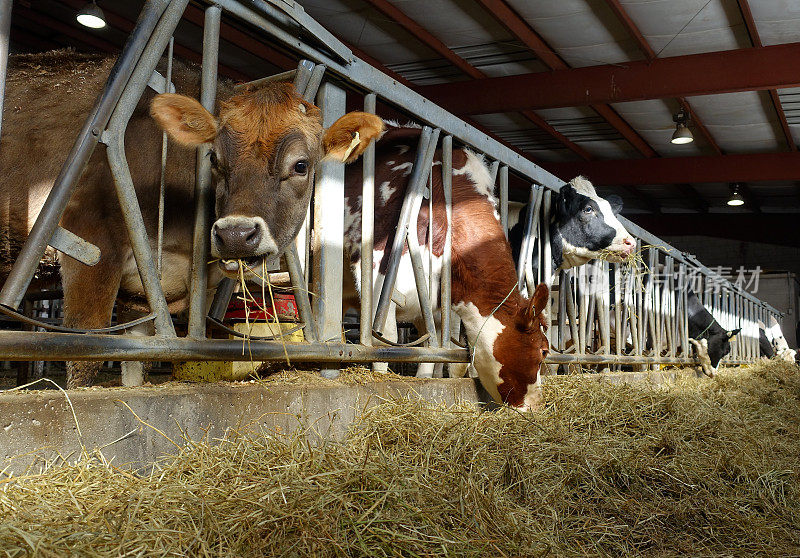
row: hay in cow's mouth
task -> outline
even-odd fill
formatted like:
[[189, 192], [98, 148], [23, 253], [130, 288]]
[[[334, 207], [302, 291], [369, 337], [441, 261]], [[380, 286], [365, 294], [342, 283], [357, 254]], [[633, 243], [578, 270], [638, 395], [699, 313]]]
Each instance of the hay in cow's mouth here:
[[223, 270], [232, 273], [239, 274], [240, 268], [252, 271], [260, 272], [263, 264], [261, 263], [265, 260], [264, 256], [254, 256], [249, 258], [237, 259], [220, 259], [219, 264]]
[[439, 407], [417, 401], [392, 401], [368, 410], [343, 441], [311, 446], [302, 433], [228, 436], [214, 446], [194, 441], [142, 478], [94, 458], [29, 476], [0, 480], [0, 545], [9, 555], [82, 556], [158, 555], [319, 556], [717, 556], [740, 555], [786, 556], [800, 553], [800, 374], [787, 363], [769, 363], [723, 372], [714, 379], [684, 380], [671, 389], [599, 382], [594, 375], [556, 377], [543, 385], [547, 403], [542, 411], [523, 415], [510, 409], [482, 413], [469, 406]]

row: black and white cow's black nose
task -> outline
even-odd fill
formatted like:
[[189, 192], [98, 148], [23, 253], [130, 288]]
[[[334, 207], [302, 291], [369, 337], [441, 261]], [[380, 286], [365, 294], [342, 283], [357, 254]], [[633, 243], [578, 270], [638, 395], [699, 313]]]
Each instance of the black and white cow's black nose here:
[[222, 258], [245, 258], [258, 255], [264, 236], [264, 225], [262, 219], [240, 217], [233, 219], [229, 218], [217, 220], [212, 229], [212, 239], [214, 251]]

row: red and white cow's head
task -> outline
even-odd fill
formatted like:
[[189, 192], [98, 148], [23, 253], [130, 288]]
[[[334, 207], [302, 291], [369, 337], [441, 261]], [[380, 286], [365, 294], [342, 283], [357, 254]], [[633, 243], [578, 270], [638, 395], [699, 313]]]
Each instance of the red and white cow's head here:
[[[549, 288], [545, 283], [538, 285], [531, 299], [524, 298], [515, 291], [507, 303], [503, 305], [491, 316], [479, 316], [480, 329], [473, 347], [473, 365], [484, 387], [495, 400], [523, 410], [528, 410], [538, 405], [541, 400], [540, 368], [549, 351], [549, 343], [544, 333], [547, 329], [547, 320], [543, 311], [549, 297]], [[474, 303], [460, 303], [466, 306]]]

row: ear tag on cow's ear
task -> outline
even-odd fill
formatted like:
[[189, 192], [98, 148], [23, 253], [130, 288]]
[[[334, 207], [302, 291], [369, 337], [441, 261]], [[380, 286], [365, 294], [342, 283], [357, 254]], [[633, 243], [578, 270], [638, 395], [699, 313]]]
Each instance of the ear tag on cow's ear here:
[[353, 139], [342, 157], [342, 161], [347, 161], [351, 154], [360, 143], [360, 135], [358, 131], [355, 131]]

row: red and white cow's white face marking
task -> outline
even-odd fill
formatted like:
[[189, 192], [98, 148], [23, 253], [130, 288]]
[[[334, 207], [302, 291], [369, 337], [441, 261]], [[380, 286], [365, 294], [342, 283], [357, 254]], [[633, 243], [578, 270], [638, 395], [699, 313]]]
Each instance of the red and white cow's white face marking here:
[[532, 299], [528, 300], [514, 293], [516, 301], [492, 315], [482, 316], [473, 302], [462, 302], [455, 306], [467, 329], [468, 336], [474, 340], [472, 363], [487, 391], [495, 400], [523, 410], [534, 408], [541, 400], [539, 371], [543, 362], [549, 352], [549, 343], [544, 333], [548, 326], [543, 311], [549, 296], [549, 290], [544, 283], [537, 287]]

